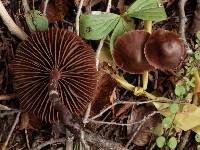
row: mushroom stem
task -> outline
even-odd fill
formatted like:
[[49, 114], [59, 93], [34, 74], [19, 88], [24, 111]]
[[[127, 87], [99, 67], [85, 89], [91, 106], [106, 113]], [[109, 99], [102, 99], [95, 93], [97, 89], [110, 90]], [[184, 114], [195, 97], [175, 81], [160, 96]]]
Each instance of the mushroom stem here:
[[[143, 89], [146, 90], [148, 85], [148, 76], [149, 72], [147, 71], [146, 70], [143, 74], [142, 78], [143, 80]], [[144, 23], [144, 29], [151, 34], [152, 30], [152, 21], [148, 20], [145, 20]]]
[[73, 117], [69, 110], [69, 109], [66, 108], [64, 104], [59, 97], [58, 87], [60, 76], [61, 78], [60, 72], [56, 69], [55, 69], [50, 72], [49, 90], [49, 99], [52, 103], [53, 104], [53, 108], [58, 112], [59, 116], [59, 117], [64, 125], [65, 125], [70, 128], [78, 130], [80, 129], [80, 125], [75, 123], [75, 124], [72, 123]]

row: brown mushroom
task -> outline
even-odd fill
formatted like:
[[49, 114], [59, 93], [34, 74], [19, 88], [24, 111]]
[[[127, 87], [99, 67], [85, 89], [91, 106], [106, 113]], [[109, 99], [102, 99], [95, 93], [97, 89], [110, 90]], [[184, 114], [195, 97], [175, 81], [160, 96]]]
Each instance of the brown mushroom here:
[[87, 106], [93, 99], [96, 86], [96, 76], [95, 57], [92, 49], [76, 35], [63, 29], [50, 29], [46, 31], [38, 32], [33, 34], [20, 44], [16, 52], [16, 55], [13, 64], [16, 83], [16, 87], [20, 101], [20, 105], [23, 110], [31, 113], [38, 117], [38, 118], [47, 122], [56, 122], [62, 119], [62, 112], [66, 109], [70, 110], [71, 113], [79, 116], [86, 110]]
[[160, 29], [152, 33], [145, 45], [145, 55], [149, 63], [153, 66], [159, 69], [163, 70], [176, 69], [181, 63], [185, 57], [186, 55], [186, 50], [185, 50], [183, 42], [179, 39], [179, 36], [175, 33], [174, 32]]
[[150, 35], [148, 32], [143, 31], [139, 30], [134, 30], [136, 31], [130, 31], [117, 38], [116, 44], [115, 44], [113, 52], [113, 57], [116, 64], [119, 68], [127, 72], [132, 73], [142, 73], [145, 71], [147, 71], [153, 69], [153, 68], [148, 62], [145, 57], [144, 50], [144, 46]]

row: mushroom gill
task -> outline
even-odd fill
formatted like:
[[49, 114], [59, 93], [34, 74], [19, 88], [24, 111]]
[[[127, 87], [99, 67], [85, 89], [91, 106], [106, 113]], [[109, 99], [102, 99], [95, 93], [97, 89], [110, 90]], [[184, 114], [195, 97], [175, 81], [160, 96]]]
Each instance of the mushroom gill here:
[[[19, 97], [21, 109], [27, 112], [30, 112], [40, 119], [49, 122], [56, 122], [62, 118], [59, 113], [59, 109], [68, 109], [73, 114], [79, 116], [86, 110], [87, 106], [93, 99], [96, 86], [96, 75], [95, 58], [93, 50], [80, 38], [74, 34], [63, 29], [48, 29], [50, 30], [35, 33], [30, 36], [20, 44], [16, 52], [15, 58], [13, 62], [15, 81], [16, 79], [16, 89]], [[52, 101], [51, 96], [59, 102], [59, 108], [55, 108], [56, 101]]]

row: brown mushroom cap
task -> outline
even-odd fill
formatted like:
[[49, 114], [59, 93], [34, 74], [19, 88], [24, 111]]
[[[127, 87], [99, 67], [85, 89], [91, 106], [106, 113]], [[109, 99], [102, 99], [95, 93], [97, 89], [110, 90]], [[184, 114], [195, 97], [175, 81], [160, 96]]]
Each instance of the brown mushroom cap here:
[[113, 50], [113, 57], [116, 64], [119, 68], [127, 72], [132, 73], [142, 73], [145, 71], [147, 71], [153, 69], [153, 68], [147, 61], [145, 57], [144, 50], [145, 43], [148, 39], [150, 35], [148, 32], [143, 31], [139, 30], [134, 30], [136, 31], [131, 31], [126, 33], [119, 37], [118, 37]]
[[159, 69], [164, 70], [174, 69], [178, 67], [186, 56], [186, 50], [185, 50], [183, 42], [179, 39], [179, 37], [176, 33], [169, 31], [160, 29], [152, 33], [152, 35], [151, 35], [146, 43], [145, 48], [145, 54], [148, 61], [151, 65]]
[[58, 90], [60, 99], [63, 103], [73, 114], [78, 115], [85, 111], [89, 102], [93, 100], [94, 94], [96, 87], [96, 76], [95, 57], [92, 49], [83, 41], [79, 37], [72, 33], [62, 29], [49, 29], [48, 31], [38, 32], [33, 34], [21, 43], [16, 52], [16, 55], [13, 63], [14, 73], [16, 81], [16, 88], [19, 96], [21, 109], [25, 111], [30, 112], [35, 115], [39, 118], [45, 121], [50, 122], [55, 122], [59, 120], [58, 112], [54, 108], [51, 101], [49, 100], [48, 87], [50, 76], [57, 78], [58, 82]]

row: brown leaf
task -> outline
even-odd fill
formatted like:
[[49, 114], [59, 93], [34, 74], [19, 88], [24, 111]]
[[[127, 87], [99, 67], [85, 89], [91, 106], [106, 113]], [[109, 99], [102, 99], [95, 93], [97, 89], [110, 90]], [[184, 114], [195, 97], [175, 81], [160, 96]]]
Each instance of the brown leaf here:
[[200, 12], [200, 3], [197, 3], [196, 9], [194, 15], [192, 23], [192, 26], [190, 27], [190, 31], [192, 34], [195, 33], [200, 30], [200, 14], [199, 16]]
[[[52, 23], [58, 21], [60, 21], [64, 19], [64, 17], [68, 11], [68, 1], [66, 0], [53, 0], [49, 1], [49, 2], [47, 6], [46, 14], [49, 22]], [[45, 0], [42, 0], [42, 2], [40, 6], [41, 11], [43, 11], [44, 7]]]
[[117, 84], [112, 78], [110, 75], [102, 71], [99, 71], [98, 74], [98, 80], [96, 93], [95, 100], [92, 106], [92, 112], [96, 114], [98, 114], [102, 109], [108, 105], [110, 105], [110, 100], [111, 98], [112, 100], [111, 95], [113, 96], [113, 91], [117, 85]]
[[[147, 120], [138, 132], [136, 136], [135, 137], [132, 142], [136, 145], [141, 146], [143, 146], [149, 143], [153, 136], [151, 129], [155, 128], [160, 121], [159, 116], [155, 116], [157, 115], [154, 116]], [[141, 106], [140, 106], [136, 108], [132, 111], [130, 118], [127, 123], [129, 123], [136, 122], [141, 120], [146, 116], [152, 113], [154, 109], [153, 107]], [[139, 123], [138, 125], [127, 127], [127, 135], [131, 137], [137, 130]]]
[[41, 122], [35, 117], [33, 116], [35, 115], [30, 115], [30, 114], [26, 112], [22, 112], [24, 113], [21, 113], [20, 120], [19, 130], [28, 129], [34, 129], [38, 128]]

